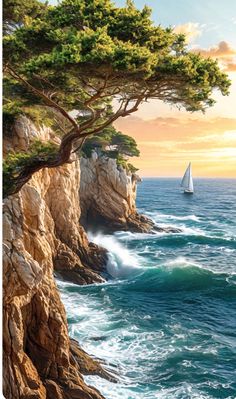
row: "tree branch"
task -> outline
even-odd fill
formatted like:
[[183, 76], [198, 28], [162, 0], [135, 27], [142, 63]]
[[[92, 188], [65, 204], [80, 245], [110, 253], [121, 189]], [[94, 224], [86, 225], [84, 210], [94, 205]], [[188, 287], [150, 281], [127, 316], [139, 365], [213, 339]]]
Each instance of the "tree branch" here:
[[93, 134], [95, 134], [99, 132], [111, 124], [120, 117], [124, 117], [138, 110], [138, 107], [143, 100], [144, 98], [143, 94], [142, 96], [139, 97], [132, 108], [128, 109], [127, 108], [128, 105], [130, 101], [130, 99], [126, 100], [125, 103], [123, 111], [119, 108], [117, 112], [110, 118], [105, 122], [97, 127], [91, 131], [80, 134], [80, 137], [87, 137]]
[[49, 97], [39, 90], [32, 85], [9, 66], [7, 66], [8, 71], [10, 75], [16, 79], [21, 82], [31, 91], [36, 94], [43, 99], [48, 106], [54, 108], [60, 112], [65, 118], [69, 120], [69, 121], [73, 126], [76, 131], [80, 128], [74, 119], [74, 118], [69, 115], [68, 112]]
[[[37, 156], [31, 159], [28, 165], [26, 165], [17, 177], [11, 177], [11, 186], [5, 194], [6, 196], [16, 193], [29, 181], [33, 174], [46, 167], [51, 168], [62, 166], [64, 164], [69, 162], [71, 154], [79, 150], [88, 136], [98, 133], [111, 124], [120, 117], [124, 117], [138, 110], [138, 107], [145, 97], [144, 92], [135, 99], [130, 97], [122, 99], [120, 106], [117, 111], [104, 122], [98, 126], [92, 127], [96, 121], [100, 118], [102, 113], [106, 109], [95, 110], [91, 105], [92, 103], [97, 101], [104, 93], [107, 83], [107, 79], [104, 83], [90, 99], [84, 102], [84, 106], [91, 112], [91, 118], [79, 126], [75, 119], [69, 115], [67, 111], [48, 96], [46, 94], [35, 87], [29, 82], [10, 67], [8, 65], [7, 69], [9, 74], [27, 87], [27, 89], [31, 91], [42, 99], [46, 105], [54, 109], [72, 124], [72, 129], [62, 137], [61, 143], [58, 152], [48, 157], [41, 157]], [[79, 139], [81, 140], [78, 146], [73, 150], [73, 143]], [[134, 102], [132, 107], [128, 109], [130, 102]], [[65, 131], [62, 127], [62, 131], [65, 132]]]

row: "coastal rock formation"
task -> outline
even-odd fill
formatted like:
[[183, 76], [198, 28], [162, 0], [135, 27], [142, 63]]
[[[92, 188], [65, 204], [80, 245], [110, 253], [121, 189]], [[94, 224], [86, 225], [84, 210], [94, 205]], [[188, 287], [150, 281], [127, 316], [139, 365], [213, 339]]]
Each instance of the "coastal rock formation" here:
[[80, 190], [81, 212], [81, 222], [83, 226], [90, 229], [96, 226], [110, 232], [118, 230], [148, 231], [150, 227], [148, 218], [145, 220], [139, 217], [136, 211], [136, 207], [135, 203], [136, 199], [137, 182], [141, 179], [135, 174], [128, 172], [121, 166], [118, 167], [115, 159], [104, 157], [99, 157], [96, 152], [93, 152], [91, 158], [81, 158], [80, 162], [81, 166], [81, 179]]
[[138, 213], [136, 209], [136, 203], [137, 183], [141, 180], [138, 175], [128, 172], [121, 166], [117, 166], [116, 160], [108, 157], [100, 156], [94, 151], [91, 158], [81, 158], [80, 162], [81, 168], [80, 198], [81, 206], [81, 223], [86, 229], [93, 230], [96, 228], [110, 233], [119, 230], [144, 233], [167, 232], [179, 232], [179, 229], [167, 228], [162, 228], [156, 225], [152, 220], [145, 216]]
[[[137, 213], [135, 206], [137, 176], [126, 173], [123, 168], [118, 168], [115, 161], [93, 155], [92, 159], [82, 159], [81, 164], [76, 156], [72, 163], [53, 169], [44, 169], [34, 174], [30, 181], [18, 193], [7, 198], [4, 202], [3, 226], [4, 232], [3, 286], [4, 294], [3, 312], [4, 364], [3, 384], [5, 399], [101, 399], [102, 397], [97, 390], [85, 384], [82, 375], [93, 374], [115, 381], [103, 367], [84, 352], [75, 341], [69, 339], [65, 311], [58, 292], [54, 277], [54, 272], [67, 280], [80, 284], [99, 283], [104, 281], [103, 275], [107, 259], [106, 250], [88, 241], [86, 233], [79, 220], [84, 220], [86, 228], [91, 223], [106, 226], [111, 230], [126, 229], [134, 231], [146, 232], [158, 229], [151, 220]], [[48, 127], [37, 127], [27, 118], [21, 117], [4, 139], [4, 154], [12, 149], [19, 151], [27, 150], [32, 139], [49, 140], [59, 143], [59, 139]]]
[[[4, 260], [3, 283], [4, 297], [3, 310], [4, 324], [3, 328], [4, 348], [4, 373], [3, 378], [4, 394], [7, 399], [29, 399], [33, 398], [44, 399], [67, 399], [72, 398], [99, 399], [103, 398], [98, 391], [86, 385], [81, 374], [96, 374], [108, 378], [108, 373], [69, 339], [65, 311], [56, 286], [53, 274], [55, 270], [68, 279], [81, 284], [104, 281], [100, 274], [106, 264], [106, 251], [89, 243], [85, 231], [79, 224], [80, 210], [78, 194], [79, 186], [79, 160], [74, 162], [56, 169], [45, 169], [35, 174], [19, 193], [10, 197], [4, 201], [3, 227], [4, 231]], [[53, 135], [49, 128], [37, 130], [31, 122], [22, 117], [11, 142], [9, 136], [5, 144], [5, 150], [14, 149], [27, 149], [32, 131], [39, 133], [40, 139], [52, 139]]]

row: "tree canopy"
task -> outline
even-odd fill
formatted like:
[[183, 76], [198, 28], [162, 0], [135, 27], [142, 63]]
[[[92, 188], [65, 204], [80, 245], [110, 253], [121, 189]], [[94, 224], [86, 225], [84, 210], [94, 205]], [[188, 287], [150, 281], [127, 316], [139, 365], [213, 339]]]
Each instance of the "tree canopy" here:
[[24, 23], [27, 19], [27, 17], [35, 18], [40, 16], [46, 9], [47, 3], [44, 4], [36, 0], [29, 0], [25, 1], [19, 0], [3, 0], [3, 30], [5, 34], [10, 33], [15, 29]]
[[137, 156], [137, 158], [140, 154], [139, 150], [138, 150], [136, 141], [131, 137], [122, 133], [122, 132], [116, 130], [113, 126], [109, 126], [97, 135], [93, 135], [92, 137], [88, 137], [83, 145], [81, 149], [82, 153], [86, 155], [84, 156], [90, 157], [93, 150], [97, 150], [102, 154], [106, 155], [109, 157], [113, 157], [117, 158], [119, 156], [126, 158]]
[[[226, 75], [220, 70], [216, 61], [204, 58], [187, 50], [184, 36], [175, 34], [172, 29], [154, 25], [150, 19], [151, 10], [147, 7], [139, 11], [131, 0], [127, 1], [126, 7], [118, 8], [109, 0], [64, 0], [56, 6], [49, 6], [35, 18], [28, 16], [23, 25], [19, 26], [4, 38], [5, 82], [8, 89], [8, 104], [12, 101], [30, 102], [46, 106], [66, 120], [68, 129], [63, 134], [61, 145], [55, 158], [48, 166], [54, 167], [69, 161], [71, 153], [89, 136], [96, 135], [120, 117], [124, 117], [136, 111], [141, 103], [153, 98], [184, 108], [188, 111], [203, 111], [214, 104], [212, 94], [214, 90], [218, 90], [224, 95], [228, 94], [230, 83]], [[15, 181], [15, 187], [12, 192], [18, 191], [35, 170], [29, 168], [24, 174], [24, 178], [19, 175]], [[77, 110], [76, 116], [72, 116], [71, 110]], [[114, 107], [114, 101], [119, 106]]]

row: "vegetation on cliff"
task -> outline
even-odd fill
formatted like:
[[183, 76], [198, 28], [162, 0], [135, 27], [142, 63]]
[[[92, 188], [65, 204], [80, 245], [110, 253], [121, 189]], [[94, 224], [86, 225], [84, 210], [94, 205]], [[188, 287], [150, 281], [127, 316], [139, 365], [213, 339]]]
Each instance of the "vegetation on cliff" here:
[[116, 130], [113, 126], [109, 126], [97, 135], [87, 138], [81, 149], [82, 155], [86, 157], [91, 157], [93, 151], [95, 151], [100, 155], [107, 156], [107, 157], [116, 159], [117, 164], [122, 166], [133, 173], [139, 170], [131, 164], [127, 162], [129, 157], [139, 156], [140, 152], [137, 147], [136, 141], [131, 137], [122, 133], [122, 132]]
[[[13, 29], [7, 29], [4, 39], [5, 81], [8, 107], [20, 106], [20, 103], [44, 105], [54, 113], [62, 133], [61, 145], [53, 157], [37, 164], [25, 166], [24, 170], [15, 179], [14, 186], [8, 189], [6, 195], [17, 192], [31, 177], [34, 172], [44, 167], [56, 167], [70, 161], [71, 153], [77, 150], [87, 137], [98, 134], [120, 117], [125, 117], [136, 111], [141, 104], [149, 99], [159, 99], [190, 111], [199, 111], [213, 105], [212, 90], [219, 90], [223, 95], [227, 95], [230, 83], [226, 75], [220, 71], [216, 61], [204, 58], [187, 50], [184, 36], [174, 33], [172, 29], [154, 26], [150, 18], [151, 11], [147, 6], [142, 10], [136, 9], [132, 1], [127, 1], [126, 7], [118, 8], [109, 0], [64, 0], [56, 6], [46, 6], [36, 14], [29, 10], [27, 18], [18, 18], [13, 11], [8, 18], [6, 11], [6, 25], [11, 26], [11, 18], [16, 23]], [[113, 99], [118, 106], [111, 107]], [[15, 7], [21, 1], [15, 0]], [[10, 3], [6, 2], [6, 7], [10, 7]]]
[[25, 169], [29, 167], [33, 169], [34, 167], [38, 168], [38, 165], [50, 162], [55, 156], [58, 151], [58, 147], [55, 143], [49, 142], [45, 143], [39, 140], [34, 140], [30, 146], [28, 152], [12, 152], [8, 153], [3, 162], [3, 197], [5, 197], [9, 191], [14, 190], [14, 185], [19, 175], [23, 175]]

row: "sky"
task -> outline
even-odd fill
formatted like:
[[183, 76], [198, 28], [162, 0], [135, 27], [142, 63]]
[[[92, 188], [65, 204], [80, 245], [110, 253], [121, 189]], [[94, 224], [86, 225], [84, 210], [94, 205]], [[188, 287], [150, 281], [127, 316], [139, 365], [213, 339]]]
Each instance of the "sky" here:
[[[190, 0], [135, 0], [135, 5], [140, 9], [146, 4], [153, 9], [152, 19], [157, 24], [174, 27], [176, 32], [186, 33], [189, 48], [200, 52], [204, 55], [217, 58], [222, 69], [228, 73], [232, 83], [229, 96], [225, 97], [219, 94], [215, 93], [214, 97], [218, 103], [212, 108], [207, 110], [205, 114], [199, 113], [188, 113], [183, 110], [179, 111], [157, 100], [141, 106], [138, 112], [126, 118], [119, 119], [116, 123], [116, 127], [124, 133], [136, 138], [141, 154], [139, 158], [132, 159], [132, 163], [139, 168], [139, 175], [146, 176], [176, 177], [182, 175], [189, 161], [191, 161], [194, 175], [200, 177], [231, 177], [236, 178], [236, 0], [200, 0], [196, 1]], [[125, 4], [125, 0], [116, 0], [115, 3], [120, 6]]]
[[[188, 45], [191, 50], [200, 51], [203, 55], [217, 58], [222, 69], [228, 73], [232, 83], [229, 96], [225, 97], [219, 94], [215, 93], [214, 97], [217, 102], [215, 106], [207, 110], [205, 114], [199, 113], [190, 114], [183, 110], [179, 111], [157, 100], [142, 105], [136, 113], [128, 117], [117, 120], [115, 126], [124, 133], [136, 138], [141, 154], [139, 158], [134, 158], [130, 161], [139, 169], [140, 176], [181, 177], [189, 161], [192, 163], [194, 177], [231, 177], [236, 178], [236, 0], [134, 0], [135, 5], [140, 9], [146, 4], [153, 10], [152, 17], [155, 24], [174, 27], [177, 32], [185, 33], [188, 41]], [[125, 0], [113, 0], [117, 6], [125, 5]], [[57, 0], [50, 0], [50, 4], [56, 4]]]

